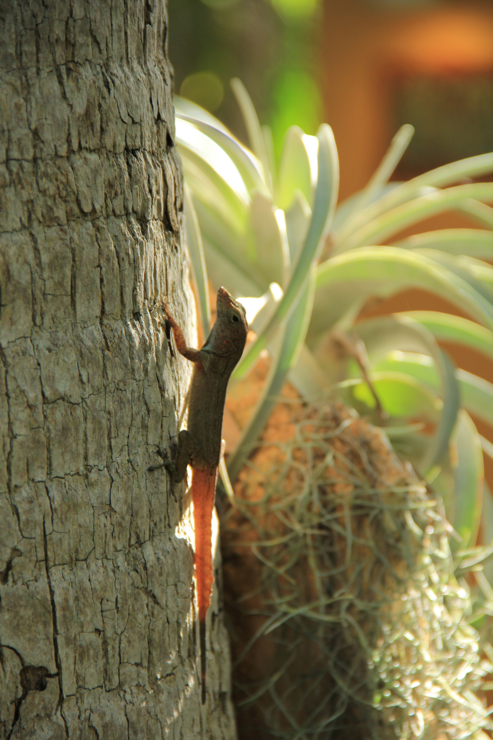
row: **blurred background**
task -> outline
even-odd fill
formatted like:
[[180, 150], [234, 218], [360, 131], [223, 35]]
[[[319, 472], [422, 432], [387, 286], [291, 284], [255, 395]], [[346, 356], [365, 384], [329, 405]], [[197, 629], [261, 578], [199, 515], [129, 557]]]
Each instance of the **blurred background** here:
[[493, 150], [493, 2], [489, 0], [169, 0], [170, 27], [169, 52], [175, 71], [175, 91], [200, 104], [214, 114], [244, 140], [240, 118], [228, 81], [236, 75], [245, 83], [262, 122], [272, 127], [277, 157], [286, 128], [297, 123], [306, 133], [314, 134], [320, 122], [327, 121], [334, 131], [341, 162], [341, 200], [362, 187], [375, 169], [397, 128], [405, 122], [416, 127], [416, 133], [395, 177], [405, 179], [450, 161]]

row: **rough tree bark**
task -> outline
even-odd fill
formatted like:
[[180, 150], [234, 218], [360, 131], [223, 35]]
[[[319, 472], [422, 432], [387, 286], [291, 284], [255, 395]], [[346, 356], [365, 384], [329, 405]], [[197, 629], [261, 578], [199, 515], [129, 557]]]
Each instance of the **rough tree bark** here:
[[0, 0], [0, 731], [0, 738], [75, 738], [79, 739], [234, 738], [227, 641], [216, 597], [208, 666], [208, 700], [202, 708], [198, 683], [198, 641], [192, 597], [193, 539], [184, 486], [171, 490], [165, 471], [148, 472], [158, 444], [166, 445], [176, 432], [190, 374], [185, 360], [171, 356], [164, 333], [151, 309], [166, 294], [184, 325], [192, 302], [182, 238], [182, 183], [175, 149], [170, 66], [166, 54], [167, 21], [164, 0]]

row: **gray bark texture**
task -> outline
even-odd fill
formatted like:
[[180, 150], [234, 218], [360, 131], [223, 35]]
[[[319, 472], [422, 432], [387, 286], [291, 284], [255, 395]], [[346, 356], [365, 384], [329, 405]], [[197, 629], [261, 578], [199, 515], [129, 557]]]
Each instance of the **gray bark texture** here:
[[190, 375], [186, 360], [173, 355], [153, 306], [166, 295], [181, 325], [190, 325], [192, 300], [184, 247], [181, 173], [175, 149], [171, 70], [166, 54], [167, 15], [164, 0], [0, 0], [0, 739], [70, 739], [85, 740], [235, 738], [228, 647], [220, 606], [215, 594], [209, 635], [207, 703], [200, 704], [198, 632], [193, 597], [193, 530], [184, 486], [171, 487], [165, 470], [147, 471], [159, 461], [154, 450], [176, 436]]

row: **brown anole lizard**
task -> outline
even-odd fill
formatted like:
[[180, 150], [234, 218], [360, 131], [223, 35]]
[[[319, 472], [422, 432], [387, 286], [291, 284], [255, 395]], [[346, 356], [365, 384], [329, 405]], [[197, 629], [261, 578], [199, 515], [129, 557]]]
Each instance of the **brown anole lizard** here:
[[233, 298], [227, 290], [222, 287], [217, 292], [217, 314], [215, 323], [206, 342], [200, 350], [188, 347], [180, 328], [170, 313], [166, 303], [161, 304], [167, 320], [172, 327], [177, 349], [185, 358], [194, 363], [194, 367], [190, 391], [187, 429], [180, 432], [175, 460], [171, 463], [166, 453], [159, 451], [175, 483], [184, 479], [188, 464], [192, 469], [192, 482], [191, 486], [194, 515], [195, 547], [195, 570], [197, 590], [200, 636], [202, 692], [202, 703], [205, 703], [206, 647], [206, 618], [211, 599], [213, 579], [212, 544], [212, 519], [219, 462], [221, 457], [223, 416], [227, 385], [231, 374], [242, 354], [248, 333], [248, 326], [244, 307]]

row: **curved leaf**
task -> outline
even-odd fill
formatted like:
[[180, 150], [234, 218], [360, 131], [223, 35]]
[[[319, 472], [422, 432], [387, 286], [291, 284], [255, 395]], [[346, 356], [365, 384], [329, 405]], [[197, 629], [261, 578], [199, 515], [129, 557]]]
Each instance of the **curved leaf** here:
[[[484, 482], [483, 490], [482, 515], [481, 520], [482, 540], [485, 545], [493, 543], [493, 497], [489, 489], [488, 485]], [[483, 571], [490, 585], [493, 585], [493, 558], [488, 558], [483, 567]], [[493, 457], [493, 450], [490, 450], [487, 454], [491, 457]], [[481, 437], [481, 442], [483, 446], [483, 440]]]
[[[461, 410], [452, 442], [452, 469], [454, 476], [455, 488], [454, 515], [451, 523], [456, 531], [462, 538], [460, 545], [461, 549], [473, 544], [476, 540], [481, 516], [482, 496], [484, 474], [482, 450], [478, 433], [474, 424], [466, 412]], [[459, 543], [452, 543], [452, 547], [458, 547]]]
[[202, 201], [210, 208], [217, 212], [219, 216], [237, 232], [242, 232], [245, 227], [248, 210], [250, 203], [250, 198], [246, 197], [237, 190], [232, 189], [229, 184], [211, 165], [194, 152], [190, 150], [185, 154], [180, 150], [186, 182], [194, 193], [197, 201]]
[[338, 234], [334, 248], [338, 251], [347, 251], [368, 244], [378, 244], [395, 234], [429, 217], [455, 208], [466, 199], [474, 198], [480, 200], [493, 201], [493, 183], [474, 183], [449, 188], [445, 190], [439, 190], [423, 196], [415, 198], [388, 211], [377, 217], [363, 223], [359, 228], [346, 236], [342, 231]]
[[370, 369], [391, 351], [427, 353], [432, 360], [440, 378], [439, 394], [443, 404], [441, 417], [432, 441], [428, 447], [426, 459], [422, 462], [424, 470], [428, 470], [439, 464], [448, 449], [449, 440], [455, 425], [460, 407], [460, 392], [453, 365], [448, 357], [437, 345], [432, 334], [408, 317], [389, 316], [371, 319], [357, 324], [353, 331], [364, 342], [370, 363]]
[[460, 344], [478, 351], [493, 359], [493, 332], [476, 323], [464, 318], [439, 312], [427, 311], [414, 311], [399, 315], [406, 316], [416, 321], [428, 329], [438, 341], [450, 342]]
[[[489, 425], [493, 427], [493, 384], [466, 371], [459, 368], [454, 371], [460, 388], [462, 407]], [[429, 357], [412, 353], [395, 352], [387, 356], [384, 360], [380, 360], [374, 367], [376, 372], [400, 372], [416, 379], [438, 394], [440, 387], [440, 381], [437, 371]]]
[[[419, 379], [408, 374], [391, 370], [380, 370], [372, 373], [371, 378], [373, 385], [383, 407], [390, 416], [400, 419], [404, 417], [420, 418], [434, 424], [438, 422], [441, 404], [437, 397]], [[375, 408], [375, 400], [366, 383], [362, 379], [351, 380], [338, 384], [339, 389], [352, 396], [354, 405], [354, 401], [362, 402], [369, 408]]]
[[460, 255], [459, 256], [451, 255], [441, 251], [429, 249], [424, 249], [417, 252], [433, 260], [434, 262], [442, 265], [462, 279], [468, 282], [472, 288], [482, 295], [488, 302], [493, 303], [493, 268], [483, 261], [466, 256]]
[[240, 377], [250, 368], [266, 345], [273, 332], [294, 308], [301, 292], [304, 288], [312, 266], [323, 248], [325, 238], [329, 228], [334, 211], [337, 198], [339, 175], [337, 153], [332, 131], [327, 125], [322, 125], [317, 135], [319, 141], [318, 162], [318, 178], [315, 194], [312, 216], [303, 248], [291, 271], [291, 275], [282, 298], [266, 325], [250, 348], [245, 354], [234, 372], [235, 377]]
[[463, 405], [470, 413], [476, 416], [490, 426], [493, 426], [493, 385], [487, 381], [464, 370], [458, 368], [457, 375], [461, 390]]
[[238, 256], [234, 255], [235, 261], [225, 252], [218, 250], [217, 246], [209, 242], [208, 238], [203, 238], [204, 251], [208, 267], [208, 274], [213, 286], [218, 287], [222, 285], [233, 287], [236, 294], [246, 296], [255, 296], [262, 295], [268, 288], [268, 284], [260, 273], [244, 269], [238, 262]]
[[298, 126], [293, 126], [288, 129], [285, 138], [279, 168], [279, 184], [278, 205], [284, 209], [288, 209], [291, 205], [297, 191], [301, 192], [308, 203], [312, 202], [313, 185], [316, 180], [317, 173], [313, 171], [310, 153], [307, 148], [303, 131]]
[[243, 116], [251, 148], [254, 153], [262, 165], [265, 182], [270, 193], [273, 194], [273, 184], [271, 178], [269, 156], [265, 146], [265, 142], [261, 127], [254, 107], [250, 97], [243, 83], [237, 78], [233, 78], [230, 83]]
[[[362, 209], [377, 200], [385, 191], [388, 181], [407, 148], [414, 134], [414, 128], [409, 124], [404, 124], [393, 137], [391, 144], [389, 148], [375, 172], [366, 186], [357, 194], [357, 198], [352, 199], [352, 208], [346, 206], [344, 217], [337, 220], [337, 226], [334, 228], [341, 228], [348, 218], [353, 217], [355, 212]], [[398, 186], [394, 183], [393, 187]]]
[[394, 246], [406, 249], [420, 249], [427, 248], [441, 250], [453, 255], [466, 255], [480, 259], [493, 259], [493, 231], [461, 228], [439, 230], [418, 234], [396, 242]]
[[491, 229], [493, 229], [493, 209], [485, 204], [476, 200], [469, 198], [458, 204], [456, 210], [469, 216], [479, 224], [484, 227]]
[[[248, 190], [256, 189], [268, 195], [269, 189], [265, 181], [260, 163], [255, 158], [252, 153], [230, 134], [221, 128], [205, 121], [183, 114], [178, 114], [176, 118], [176, 131], [177, 141], [181, 147], [197, 150], [197, 132], [213, 142], [231, 159], [245, 183]], [[212, 164], [217, 156], [217, 151], [209, 144], [202, 139], [202, 144], [199, 151], [203, 152], [203, 157]], [[189, 127], [197, 129], [196, 134]]]
[[433, 292], [456, 304], [484, 325], [493, 328], [493, 306], [466, 282], [424, 255], [394, 247], [365, 247], [333, 257], [321, 264], [318, 269], [315, 301], [309, 335], [311, 339], [335, 325], [348, 325], [354, 320], [366, 300], [371, 297], [385, 297], [411, 287], [420, 288]]
[[[249, 258], [245, 233], [239, 234], [221, 219], [216, 212], [210, 210], [199, 200], [194, 202], [201, 228], [209, 275], [217, 288], [221, 284], [234, 286], [235, 292], [245, 295], [261, 295], [268, 287], [270, 280], [257, 269], [255, 263], [251, 262]], [[229, 265], [235, 267], [233, 275], [237, 275], [243, 287], [237, 286], [233, 283], [217, 283], [213, 275], [223, 272], [223, 267], [219, 264], [214, 264], [223, 260]], [[252, 286], [259, 286], [256, 288], [246, 288], [246, 281]], [[236, 249], [231, 249], [231, 244], [235, 244]]]
[[281, 338], [279, 348], [272, 352], [273, 362], [263, 387], [261, 396], [242, 434], [237, 447], [228, 462], [228, 469], [231, 479], [235, 479], [252, 449], [256, 445], [282, 390], [289, 371], [295, 364], [303, 344], [310, 316], [313, 299], [315, 279], [315, 269], [313, 265], [310, 278], [287, 322]]
[[269, 176], [269, 182], [271, 183], [272, 195], [274, 201], [277, 202], [278, 194], [276, 172], [276, 165], [272, 132], [270, 127], [263, 124], [261, 128], [264, 145], [266, 160], [266, 165]]
[[187, 185], [185, 185], [184, 192], [184, 206], [187, 240], [187, 244], [191, 260], [193, 272], [197, 289], [199, 310], [203, 334], [204, 338], [208, 336], [211, 316], [208, 295], [208, 280], [202, 241], [200, 230], [193, 202], [193, 198]]
[[301, 192], [297, 191], [291, 206], [285, 213], [286, 225], [290, 256], [290, 261], [295, 262], [299, 257], [307, 232], [310, 222], [311, 214], [311, 210], [305, 198]]
[[388, 211], [414, 198], [421, 188], [432, 187], [444, 187], [467, 177], [473, 177], [483, 175], [493, 171], [493, 152], [476, 156], [454, 162], [427, 172], [408, 181], [389, 191], [386, 196], [358, 212], [357, 216], [338, 237], [344, 242], [349, 236], [366, 224], [372, 222]]
[[305, 343], [300, 350], [297, 362], [290, 370], [289, 376], [289, 380], [303, 397], [308, 401], [314, 403], [318, 402], [323, 395], [328, 393], [332, 387], [326, 375], [322, 370], [319, 364]]
[[250, 261], [255, 266], [255, 270], [260, 270], [269, 282], [276, 282], [282, 286], [285, 281], [285, 277], [289, 267], [290, 258], [286, 230], [286, 224], [283, 211], [274, 207], [270, 199], [258, 193], [254, 193], [252, 200], [250, 211], [249, 228], [246, 236]]

